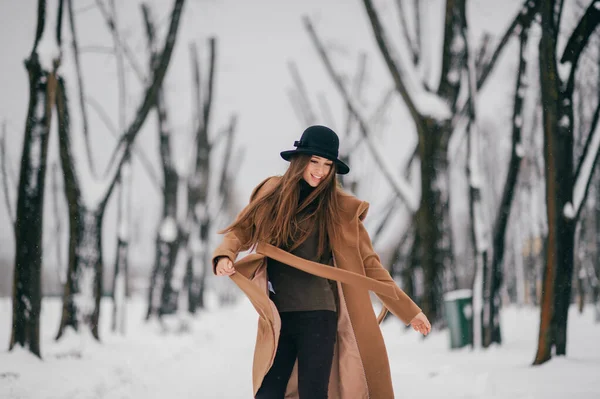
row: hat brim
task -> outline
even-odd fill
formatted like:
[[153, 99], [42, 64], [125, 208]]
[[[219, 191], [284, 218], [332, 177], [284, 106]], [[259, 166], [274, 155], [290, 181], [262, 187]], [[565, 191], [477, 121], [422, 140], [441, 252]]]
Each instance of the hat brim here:
[[296, 148], [298, 149], [292, 150], [282, 151], [280, 154], [284, 160], [289, 161], [294, 155], [301, 154], [306, 154], [318, 156], [326, 158], [332, 160], [336, 165], [336, 170], [337, 174], [343, 175], [348, 173], [350, 169], [345, 163], [338, 159], [332, 159], [330, 155], [324, 152], [314, 149]]

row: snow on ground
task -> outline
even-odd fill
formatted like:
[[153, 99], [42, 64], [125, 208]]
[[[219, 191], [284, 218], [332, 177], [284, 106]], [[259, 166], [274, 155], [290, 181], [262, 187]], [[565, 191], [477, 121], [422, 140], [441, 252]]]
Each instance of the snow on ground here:
[[[95, 343], [87, 335], [82, 338], [71, 336], [59, 344], [53, 341], [59, 322], [60, 299], [44, 299], [41, 327], [43, 362], [22, 350], [10, 353], [4, 349], [0, 354], [0, 398], [249, 398], [251, 390], [250, 374], [257, 316], [246, 299], [234, 306], [219, 310], [213, 309], [200, 314], [194, 321], [190, 332], [162, 334], [155, 324], [143, 324], [145, 306], [142, 299], [130, 303], [128, 331], [125, 337], [109, 334], [108, 325], [110, 302], [103, 302], [102, 344]], [[574, 311], [570, 315], [567, 358], [554, 358], [547, 365], [531, 367], [536, 347], [539, 315], [536, 308], [509, 308], [502, 313], [504, 344], [486, 351], [473, 351], [467, 348], [450, 351], [448, 332], [436, 332], [424, 340], [411, 330], [406, 330], [398, 320], [390, 319], [382, 326], [390, 357], [396, 398], [502, 398], [545, 399], [572, 398], [583, 399], [600, 398], [600, 325], [594, 324], [592, 311], [580, 315]], [[3, 298], [0, 302], [0, 342], [8, 344], [11, 313], [11, 302]]]

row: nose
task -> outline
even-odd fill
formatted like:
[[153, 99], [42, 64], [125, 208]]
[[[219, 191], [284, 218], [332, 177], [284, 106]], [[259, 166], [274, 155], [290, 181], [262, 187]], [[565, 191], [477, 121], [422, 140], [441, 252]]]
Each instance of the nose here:
[[317, 169], [317, 171], [320, 177], [323, 177], [325, 175], [326, 171], [326, 166], [324, 165], [319, 165]]

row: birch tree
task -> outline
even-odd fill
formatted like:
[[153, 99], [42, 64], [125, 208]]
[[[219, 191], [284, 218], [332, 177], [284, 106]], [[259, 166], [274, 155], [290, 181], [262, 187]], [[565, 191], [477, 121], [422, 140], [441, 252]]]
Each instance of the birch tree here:
[[57, 112], [59, 119], [59, 142], [61, 163], [65, 181], [65, 190], [69, 211], [69, 267], [63, 297], [63, 309], [57, 339], [61, 337], [68, 326], [78, 331], [80, 327], [88, 327], [95, 338], [99, 340], [98, 325], [103, 269], [101, 232], [104, 213], [109, 199], [114, 189], [123, 166], [128, 158], [131, 147], [151, 108], [167, 70], [175, 43], [184, 0], [175, 0], [170, 22], [159, 61], [152, 72], [142, 99], [138, 106], [133, 119], [122, 134], [109, 162], [108, 167], [103, 176], [99, 176], [92, 170], [91, 153], [86, 150], [85, 136], [81, 130], [71, 126], [66, 78], [58, 78]]
[[[548, 233], [541, 305], [541, 314], [538, 346], [534, 364], [541, 364], [549, 360], [554, 348], [556, 355], [566, 355], [568, 311], [571, 301], [571, 297], [574, 257], [575, 228], [588, 193], [592, 174], [600, 152], [600, 126], [598, 122], [600, 106], [595, 111], [581, 159], [574, 160], [574, 128], [573, 95], [575, 88], [578, 62], [592, 34], [600, 22], [600, 0], [592, 1], [570, 36], [561, 57], [558, 57], [557, 44], [563, 6], [563, 0], [550, 0], [541, 3], [541, 20], [543, 33], [539, 45], [540, 80], [543, 106], [544, 154], [546, 170], [546, 194]], [[578, 165], [573, 171], [573, 164]]]
[[12, 301], [13, 305], [12, 327], [9, 347], [11, 351], [17, 344], [41, 358], [40, 343], [40, 317], [42, 296], [41, 287], [43, 212], [48, 143], [51, 127], [52, 113], [57, 93], [57, 82], [60, 71], [61, 57], [63, 1], [51, 1], [49, 5], [45, 0], [39, 0], [37, 10], [37, 26], [32, 50], [25, 63], [29, 81], [29, 99], [20, 166], [16, 213], [13, 226], [15, 235], [15, 254]]
[[[435, 324], [441, 322], [441, 309], [444, 273], [452, 269], [452, 245], [449, 215], [449, 185], [448, 181], [449, 163], [447, 153], [448, 141], [458, 122], [465, 118], [467, 104], [459, 102], [458, 95], [462, 86], [461, 72], [466, 66], [466, 44], [461, 34], [464, 24], [465, 0], [451, 1], [446, 2], [441, 73], [437, 89], [429, 89], [416, 73], [416, 64], [404, 62], [396, 56], [372, 0], [363, 0], [376, 42], [390, 73], [397, 92], [404, 102], [415, 125], [418, 136], [418, 150], [421, 168], [421, 196], [416, 215], [416, 233], [418, 237], [418, 254], [424, 275], [424, 295], [421, 305], [422, 309]], [[477, 89], [481, 88], [486, 81], [505, 45], [517, 29], [524, 25], [529, 24], [534, 14], [535, 0], [528, 0], [523, 6], [498, 43], [487, 62], [482, 61], [477, 74]], [[412, 57], [418, 63], [427, 57]], [[413, 47], [419, 48], [420, 43], [415, 42]], [[416, 25], [425, 29], [420, 23]]]

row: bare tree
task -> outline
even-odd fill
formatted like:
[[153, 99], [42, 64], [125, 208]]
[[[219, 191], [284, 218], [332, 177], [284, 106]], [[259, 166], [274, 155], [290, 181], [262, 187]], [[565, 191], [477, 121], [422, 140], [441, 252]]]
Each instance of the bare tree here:
[[[162, 191], [163, 209], [156, 238], [155, 264], [151, 276], [148, 304], [147, 319], [154, 315], [160, 316], [174, 312], [176, 308], [176, 302], [175, 293], [170, 285], [173, 269], [179, 246], [179, 228], [177, 222], [178, 189], [179, 177], [175, 165], [172, 153], [172, 132], [168, 120], [168, 112], [163, 88], [159, 87], [154, 105], [157, 115], [160, 155], [163, 174], [163, 184]], [[150, 69], [156, 68], [159, 58], [158, 47], [156, 42], [155, 25], [148, 4], [142, 4], [142, 11], [145, 24], [149, 54]]]
[[[126, 309], [126, 298], [129, 292], [128, 288], [129, 278], [129, 243], [130, 235], [132, 174], [131, 155], [129, 153], [124, 162], [118, 177], [119, 190], [118, 195], [117, 226], [117, 240], [115, 262], [113, 276], [112, 291], [113, 308], [111, 326], [113, 332], [125, 333]], [[119, 131], [123, 131], [126, 127], [127, 111], [127, 88], [126, 84], [124, 51], [120, 45], [121, 40], [119, 30], [118, 18], [115, 0], [110, 0], [110, 7], [113, 24], [111, 31], [113, 38], [113, 46], [116, 60], [118, 83], [119, 127]], [[102, 0], [97, 0], [100, 4]]]
[[[191, 228], [188, 241], [189, 258], [187, 262], [188, 274], [188, 308], [191, 313], [195, 312], [196, 308], [204, 306], [203, 300], [206, 275], [211, 267], [209, 257], [209, 233], [216, 210], [216, 203], [210, 203], [210, 157], [214, 143], [210, 141], [209, 134], [212, 123], [217, 39], [211, 36], [208, 40], [209, 54], [208, 59], [208, 69], [204, 87], [202, 87], [202, 77], [200, 71], [200, 62], [196, 50], [192, 51], [192, 58], [195, 84], [196, 88], [196, 111], [195, 115], [197, 122], [194, 144], [195, 144], [194, 165], [188, 181], [187, 196], [188, 205], [187, 214], [188, 223]], [[227, 136], [232, 140], [232, 136]]]
[[[405, 65], [394, 55], [385, 31], [372, 0], [364, 0], [365, 8], [371, 24], [375, 39], [391, 75], [398, 93], [404, 101], [415, 124], [419, 139], [418, 149], [421, 162], [421, 197], [416, 219], [419, 248], [418, 253], [424, 274], [424, 296], [421, 304], [424, 311], [435, 324], [441, 322], [441, 309], [444, 271], [452, 270], [452, 244], [449, 217], [449, 198], [447, 146], [450, 136], [458, 123], [466, 114], [467, 104], [458, 102], [458, 96], [461, 86], [461, 72], [466, 66], [466, 44], [461, 34], [464, 24], [464, 16], [465, 0], [446, 2], [444, 39], [442, 50], [442, 68], [437, 90], [431, 90], [415, 74], [413, 65]], [[512, 22], [486, 63], [481, 62], [481, 69], [477, 74], [477, 90], [484, 84], [505, 45], [518, 27], [529, 24], [534, 14], [535, 0], [528, 0], [523, 6], [519, 13]], [[434, 108], [425, 104], [435, 104]]]
[[524, 119], [523, 110], [524, 96], [527, 88], [526, 77], [527, 70], [526, 57], [526, 51], [530, 24], [522, 24], [519, 34], [519, 59], [513, 104], [511, 153], [506, 177], [498, 210], [495, 216], [492, 231], [492, 252], [491, 267], [487, 270], [483, 284], [484, 305], [483, 312], [483, 346], [488, 347], [493, 343], [501, 343], [501, 336], [499, 319], [500, 295], [500, 288], [502, 281], [502, 265], [505, 253], [506, 231], [515, 193], [521, 164], [524, 152], [521, 134]]
[[[596, 0], [591, 3], [570, 37], [561, 58], [557, 53], [557, 41], [563, 6], [563, 0], [553, 0], [541, 2], [541, 17], [543, 33], [539, 45], [540, 78], [543, 108], [544, 142], [544, 152], [546, 171], [546, 195], [548, 230], [544, 276], [542, 292], [539, 342], [534, 364], [542, 364], [550, 359], [553, 347], [557, 355], [566, 355], [568, 310], [571, 300], [574, 254], [575, 228], [589, 190], [592, 173], [600, 152], [600, 127], [598, 123], [600, 105], [595, 111], [582, 156], [576, 163], [577, 167], [573, 172], [574, 156], [574, 122], [573, 99], [578, 61], [592, 34], [600, 22], [600, 1]], [[557, 68], [560, 62], [563, 68]]]
[[[48, 6], [45, 0], [39, 0], [37, 10], [37, 26], [34, 43], [30, 55], [24, 62], [28, 73], [30, 90], [28, 111], [26, 120], [20, 169], [17, 205], [14, 228], [16, 240], [13, 291], [13, 313], [11, 335], [9, 349], [12, 350], [17, 344], [27, 349], [37, 356], [41, 357], [39, 337], [40, 333], [42, 247], [43, 213], [48, 144], [53, 108], [57, 91], [57, 77], [61, 60], [61, 48], [63, 1], [53, 2]], [[56, 21], [51, 20], [56, 13]]]
[[[166, 73], [175, 43], [184, 0], [175, 0], [163, 50], [159, 59], [150, 76], [143, 98], [138, 107], [133, 120], [124, 131], [110, 160], [108, 168], [101, 179], [95, 179], [89, 167], [90, 162], [75, 162], [74, 153], [79, 157], [88, 154], [83, 148], [82, 138], [72, 131], [69, 116], [69, 106], [67, 98], [66, 83], [63, 77], [59, 79], [57, 102], [57, 112], [59, 117], [60, 155], [65, 181], [65, 192], [69, 209], [70, 236], [69, 241], [69, 267], [63, 297], [63, 309], [57, 339], [61, 337], [67, 326], [77, 330], [82, 326], [89, 327], [94, 338], [99, 339], [98, 326], [103, 269], [101, 231], [103, 218], [106, 207], [124, 165], [128, 159], [131, 147], [151, 108]], [[94, 181], [94, 189], [83, 186], [89, 180]]]

